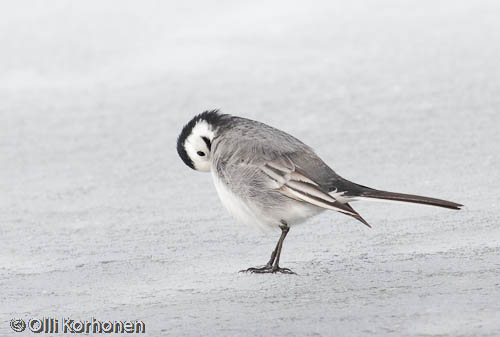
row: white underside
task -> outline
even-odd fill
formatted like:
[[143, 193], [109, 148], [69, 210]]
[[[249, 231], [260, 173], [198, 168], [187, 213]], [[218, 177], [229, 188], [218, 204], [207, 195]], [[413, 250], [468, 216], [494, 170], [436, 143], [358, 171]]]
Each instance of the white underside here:
[[239, 221], [247, 225], [259, 227], [263, 229], [278, 228], [281, 224], [281, 220], [285, 220], [290, 227], [301, 223], [325, 210], [316, 206], [301, 202], [291, 202], [286, 209], [263, 209], [254, 204], [250, 201], [242, 199], [236, 195], [212, 172], [212, 175], [215, 187], [222, 203], [231, 215]]

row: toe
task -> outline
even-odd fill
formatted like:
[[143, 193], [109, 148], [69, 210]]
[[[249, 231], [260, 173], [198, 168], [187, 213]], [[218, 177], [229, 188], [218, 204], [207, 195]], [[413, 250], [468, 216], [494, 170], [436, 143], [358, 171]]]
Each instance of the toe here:
[[267, 273], [271, 271], [272, 270], [271, 267], [267, 266], [263, 266], [265, 267], [252, 267], [245, 270], [241, 270], [238, 272], [243, 273]]
[[273, 269], [273, 273], [277, 273], [290, 274], [297, 274], [288, 268], [282, 268], [278, 267]]

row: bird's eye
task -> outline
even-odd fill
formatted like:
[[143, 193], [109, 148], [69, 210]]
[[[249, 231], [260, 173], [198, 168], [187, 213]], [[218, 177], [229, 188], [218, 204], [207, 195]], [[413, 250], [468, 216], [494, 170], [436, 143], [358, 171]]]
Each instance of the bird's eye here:
[[203, 157], [204, 155], [205, 157], [205, 153], [201, 151], [198, 151], [197, 153], [198, 155]]

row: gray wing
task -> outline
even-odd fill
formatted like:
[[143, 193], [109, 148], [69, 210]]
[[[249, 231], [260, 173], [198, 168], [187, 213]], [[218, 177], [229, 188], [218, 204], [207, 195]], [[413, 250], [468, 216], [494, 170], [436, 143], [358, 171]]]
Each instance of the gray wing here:
[[215, 143], [216, 148], [218, 143], [224, 143], [223, 147], [226, 153], [226, 157], [245, 158], [252, 158], [252, 160], [272, 161], [277, 160], [285, 156], [308, 177], [320, 186], [324, 190], [328, 192], [336, 191], [347, 196], [356, 196], [370, 188], [352, 182], [343, 178], [333, 171], [311, 148], [294, 137], [280, 130], [259, 122], [238, 117], [232, 117], [230, 126], [222, 131], [224, 137], [220, 137]]
[[278, 191], [286, 196], [294, 199], [312, 204], [316, 206], [337, 211], [351, 216], [357, 219], [366, 225], [370, 227], [368, 223], [348, 204], [337, 201], [334, 197], [330, 195], [317, 183], [313, 180], [304, 172], [294, 164], [292, 160], [287, 155], [283, 155], [273, 161], [265, 161], [259, 165], [260, 170], [274, 182]]
[[328, 209], [335, 210], [354, 217], [364, 223], [368, 225], [350, 205], [338, 201], [327, 193], [336, 189], [339, 192], [344, 192], [340, 187], [333, 187], [334, 182], [346, 182], [355, 185], [341, 178], [318, 157], [312, 149], [287, 133], [258, 122], [235, 117], [235, 123], [214, 141], [213, 160], [221, 173], [231, 171], [232, 181], [236, 175], [244, 179], [252, 177], [253, 181], [258, 180], [262, 188], [268, 188], [279, 192], [287, 197]]
[[289, 155], [290, 159], [294, 162], [299, 169], [308, 173], [306, 174], [314, 180], [329, 192], [334, 192], [341, 193], [346, 196], [355, 196], [368, 189], [367, 187], [357, 184], [345, 179], [332, 170], [323, 160], [316, 155], [312, 149], [309, 149], [309, 151], [305, 152], [300, 151], [291, 153]]

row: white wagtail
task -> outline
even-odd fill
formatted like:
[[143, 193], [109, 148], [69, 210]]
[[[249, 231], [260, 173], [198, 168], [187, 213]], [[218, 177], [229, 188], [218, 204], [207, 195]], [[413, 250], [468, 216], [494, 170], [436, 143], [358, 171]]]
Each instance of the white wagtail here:
[[291, 226], [301, 223], [327, 209], [334, 210], [352, 216], [367, 226], [371, 227], [348, 203], [356, 200], [377, 199], [424, 204], [460, 210], [461, 204], [433, 198], [377, 190], [348, 181], [337, 174], [315, 154], [311, 148], [292, 136], [280, 130], [259, 122], [218, 112], [218, 110], [204, 112], [196, 116], [185, 125], [177, 141], [177, 151], [183, 162], [194, 170], [211, 172], [216, 189], [223, 204], [234, 217], [245, 224], [264, 226], [279, 227], [282, 233], [268, 263], [263, 267], [250, 268], [244, 271], [256, 273], [292, 273], [291, 269], [278, 267], [283, 242]]

